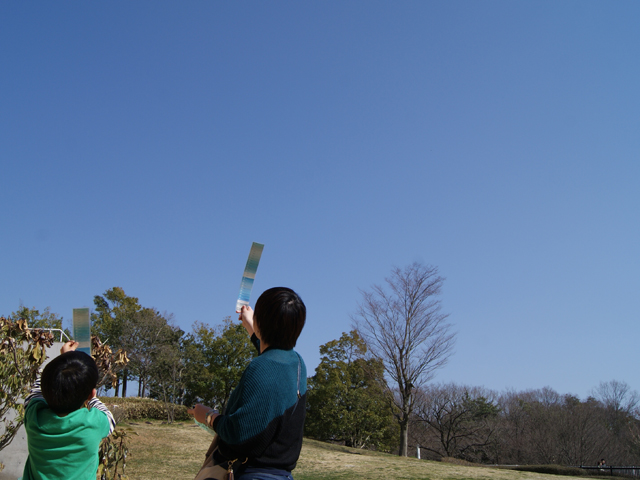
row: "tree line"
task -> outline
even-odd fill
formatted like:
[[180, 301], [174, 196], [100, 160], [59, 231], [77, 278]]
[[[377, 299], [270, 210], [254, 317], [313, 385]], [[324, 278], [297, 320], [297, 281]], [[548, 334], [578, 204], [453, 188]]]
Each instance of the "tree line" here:
[[121, 371], [115, 390], [115, 396], [127, 396], [127, 380], [135, 379], [138, 384], [137, 396], [157, 398], [167, 403], [191, 405], [197, 401], [223, 408], [248, 362], [257, 354], [241, 324], [232, 322], [230, 317], [225, 318], [221, 325], [211, 326], [197, 322], [193, 326], [192, 332], [187, 333], [173, 324], [173, 316], [154, 309], [141, 306], [137, 298], [126, 295], [122, 288], [114, 287], [101, 296], [94, 297], [95, 310], [92, 314], [92, 330], [95, 335], [108, 339], [107, 342], [127, 351], [130, 360], [126, 370]]
[[603, 458], [609, 465], [637, 465], [640, 461], [640, 412], [638, 408], [639, 395], [625, 383], [616, 380], [600, 383], [584, 401], [571, 394], [561, 394], [548, 387], [534, 390], [495, 392], [479, 387], [470, 387], [453, 383], [428, 385], [420, 394], [412, 420], [413, 442], [427, 453], [427, 458], [453, 457], [473, 462], [496, 464], [526, 464], [595, 465]]
[[[586, 401], [548, 389], [496, 393], [480, 387], [432, 383], [437, 370], [445, 365], [453, 350], [455, 336], [441, 308], [440, 296], [444, 280], [436, 267], [415, 262], [404, 268], [394, 268], [383, 284], [362, 291], [362, 298], [352, 319], [352, 330], [320, 347], [321, 360], [313, 376], [309, 378], [305, 436], [358, 448], [397, 451], [399, 455], [414, 455], [419, 447], [426, 458], [452, 457], [474, 462], [498, 464], [595, 464], [604, 457], [609, 464], [640, 464], [640, 417], [637, 394], [623, 382], [614, 381], [600, 384]], [[126, 295], [122, 288], [115, 287], [94, 298], [92, 333], [114, 348], [127, 350], [130, 362], [117, 378], [115, 395], [127, 396], [128, 380], [138, 381], [138, 396], [149, 396], [173, 404], [191, 405], [199, 401], [223, 409], [243, 370], [256, 353], [241, 324], [227, 317], [222, 324], [213, 327], [197, 322], [188, 334], [173, 324], [172, 315], [141, 306], [137, 298]], [[41, 315], [37, 310], [21, 307], [23, 315], [39, 325], [59, 320], [47, 310]]]
[[[482, 387], [467, 386], [454, 383], [431, 383], [416, 389], [413, 408], [409, 416], [408, 452], [413, 456], [420, 447], [422, 458], [438, 460], [446, 457], [487, 464], [526, 464], [596, 465], [601, 458], [611, 465], [638, 465], [640, 461], [640, 396], [625, 383], [616, 380], [600, 383], [585, 401], [573, 395], [559, 393], [549, 387], [533, 390], [496, 392]], [[390, 452], [399, 450], [402, 413], [388, 397], [393, 390], [385, 378], [381, 363], [368, 353], [364, 342], [355, 330], [320, 347], [322, 358], [314, 376], [309, 378], [308, 413], [305, 429], [306, 436], [349, 446]]]
[[[220, 325], [210, 326], [196, 322], [191, 332], [185, 332], [173, 323], [173, 316], [151, 307], [143, 307], [137, 297], [127, 295], [121, 287], [114, 287], [94, 297], [94, 307], [91, 317], [91, 333], [113, 349], [126, 351], [129, 360], [125, 368], [119, 370], [113, 388], [113, 396], [128, 396], [149, 397], [164, 401], [168, 404], [191, 405], [197, 401], [224, 408], [231, 392], [238, 382], [247, 363], [257, 354], [241, 324], [234, 322], [228, 316]], [[10, 319], [24, 318], [31, 328], [62, 329], [62, 318], [47, 308], [43, 311], [21, 305], [18, 310], [9, 315]], [[130, 381], [137, 381], [137, 392], [129, 392]], [[64, 328], [65, 335], [72, 339], [72, 333]]]

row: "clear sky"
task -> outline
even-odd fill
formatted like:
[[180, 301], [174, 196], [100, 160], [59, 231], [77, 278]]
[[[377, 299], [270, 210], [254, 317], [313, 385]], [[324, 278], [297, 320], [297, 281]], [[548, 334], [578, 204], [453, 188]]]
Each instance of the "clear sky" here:
[[0, 273], [0, 313], [9, 314], [21, 305], [52, 310], [70, 321], [73, 308], [93, 306], [92, 298], [117, 285], [144, 305], [174, 314], [176, 323], [188, 332], [195, 321], [216, 325], [233, 312], [251, 242], [265, 243], [251, 301], [270, 286], [294, 287], [308, 306], [308, 322], [297, 345], [312, 374], [319, 361], [319, 346], [349, 331], [361, 290], [383, 281], [393, 268], [418, 261], [437, 266], [446, 279], [441, 300], [458, 335], [455, 353], [435, 379], [501, 390], [549, 387], [584, 398], [601, 381], [617, 379], [640, 391], [638, 340], [640, 336], [640, 3], [632, 1], [248, 2], [0, 2]]

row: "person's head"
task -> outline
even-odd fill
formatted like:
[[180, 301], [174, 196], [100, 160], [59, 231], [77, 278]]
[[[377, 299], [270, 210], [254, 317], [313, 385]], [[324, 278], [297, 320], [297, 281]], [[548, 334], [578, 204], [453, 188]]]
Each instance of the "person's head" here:
[[92, 395], [97, 384], [99, 373], [95, 362], [88, 354], [78, 351], [69, 351], [51, 360], [44, 368], [41, 379], [41, 388], [43, 396], [54, 413], [58, 415], [65, 415], [81, 408]]
[[306, 308], [300, 297], [291, 289], [284, 287], [275, 287], [265, 291], [257, 300], [254, 311], [254, 321], [262, 342], [271, 347], [288, 350], [293, 348], [304, 326], [306, 318]]

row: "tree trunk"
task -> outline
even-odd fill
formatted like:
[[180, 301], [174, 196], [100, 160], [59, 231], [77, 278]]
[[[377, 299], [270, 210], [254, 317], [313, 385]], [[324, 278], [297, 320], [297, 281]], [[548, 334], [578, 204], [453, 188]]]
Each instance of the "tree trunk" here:
[[403, 417], [399, 423], [400, 429], [400, 439], [399, 456], [408, 457], [408, 416], [403, 415]]
[[123, 372], [122, 389], [122, 396], [123, 398], [126, 397], [127, 383], [128, 370], [126, 368]]

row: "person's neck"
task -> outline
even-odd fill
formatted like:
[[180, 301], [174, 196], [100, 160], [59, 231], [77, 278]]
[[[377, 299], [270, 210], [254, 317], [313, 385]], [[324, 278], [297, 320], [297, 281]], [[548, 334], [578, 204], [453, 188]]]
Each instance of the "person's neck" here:
[[262, 341], [260, 341], [260, 354], [262, 354], [268, 347], [269, 349], [269, 345], [265, 343]]

